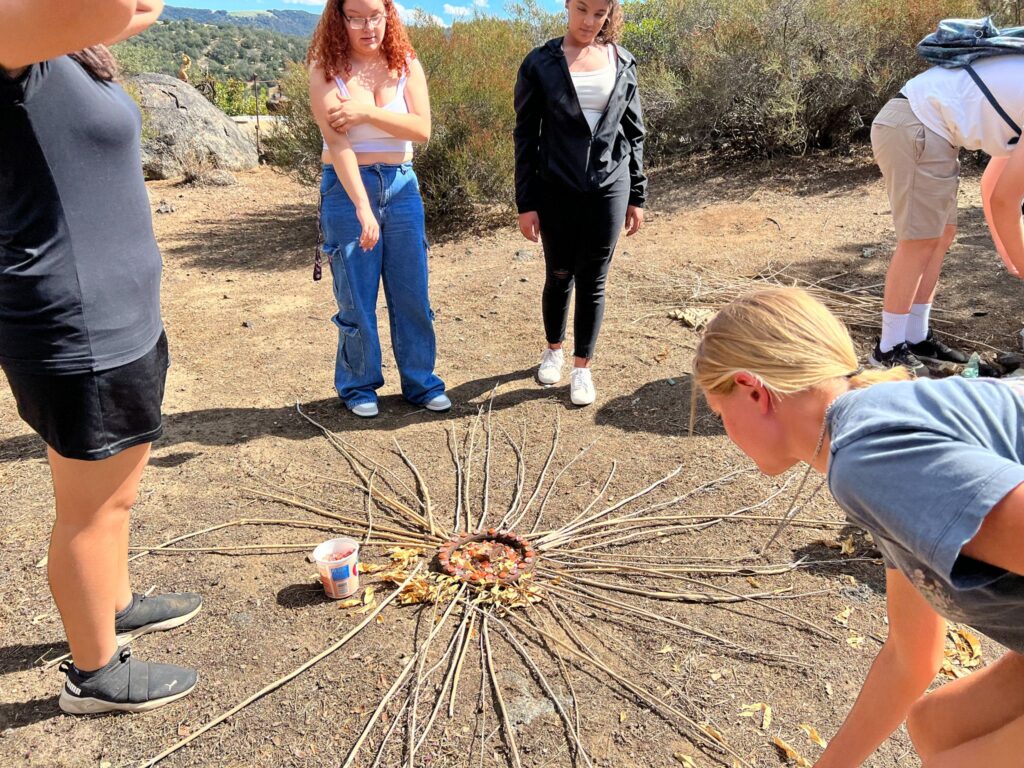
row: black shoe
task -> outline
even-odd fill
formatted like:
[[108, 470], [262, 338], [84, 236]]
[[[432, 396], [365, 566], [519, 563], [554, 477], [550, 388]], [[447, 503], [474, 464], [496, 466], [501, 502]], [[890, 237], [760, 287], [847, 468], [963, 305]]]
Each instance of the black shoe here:
[[898, 366], [902, 366], [908, 369], [917, 378], [930, 378], [929, 370], [914, 353], [910, 351], [907, 344], [903, 342], [886, 352], [881, 352], [879, 342], [867, 360], [870, 365], [877, 368], [892, 368]]
[[135, 637], [150, 632], [167, 630], [180, 626], [198, 614], [202, 605], [201, 595], [190, 593], [156, 595], [151, 597], [134, 593], [132, 603], [122, 611], [115, 615], [115, 631], [118, 635], [118, 644], [126, 642], [128, 632]]
[[912, 344], [908, 342], [907, 346], [910, 352], [921, 361], [937, 363], [946, 362], [963, 365], [969, 361], [968, 355], [961, 351], [950, 347], [934, 336], [933, 332], [929, 330], [927, 337], [923, 341]]
[[59, 700], [60, 709], [69, 714], [95, 714], [107, 712], [144, 712], [163, 706], [188, 694], [196, 685], [199, 675], [193, 670], [173, 665], [143, 662], [132, 658], [131, 649], [126, 647], [117, 649], [111, 661], [95, 672], [82, 673], [69, 661], [62, 662], [60, 669], [67, 676]]

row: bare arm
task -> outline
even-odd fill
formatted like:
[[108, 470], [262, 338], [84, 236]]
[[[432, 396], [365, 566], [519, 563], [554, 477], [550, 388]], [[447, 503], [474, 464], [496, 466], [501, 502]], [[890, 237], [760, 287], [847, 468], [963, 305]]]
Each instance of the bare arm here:
[[1024, 576], [1024, 484], [1018, 486], [1000, 501], [986, 517], [979, 531], [972, 540], [963, 547], [962, 553], [972, 558]]
[[861, 765], [905, 719], [912, 705], [927, 689], [941, 665], [946, 624], [943, 618], [937, 614], [900, 571], [887, 569], [887, 607], [890, 625], [889, 636], [874, 662], [855, 703], [842, 726], [816, 764], [816, 768], [854, 768]]
[[1018, 145], [1003, 168], [992, 192], [990, 224], [996, 243], [1002, 245], [1006, 259], [1016, 267], [1018, 277], [1024, 278], [1024, 226], [1022, 226], [1022, 201], [1024, 201], [1024, 151]]
[[349, 99], [345, 99], [330, 108], [328, 113], [331, 126], [337, 132], [343, 132], [355, 125], [368, 123], [397, 138], [418, 142], [427, 142], [431, 134], [431, 115], [428, 88], [424, 71], [419, 61], [414, 59], [410, 62], [409, 71], [405, 88], [405, 98], [408, 109], [408, 114], [397, 113], [372, 105]]
[[31, 64], [43, 61], [116, 39], [133, 22], [137, 5], [135, 0], [29, 0], [3, 0], [0, 4], [0, 51], [3, 57], [0, 66], [8, 70], [20, 70]]
[[331, 105], [337, 103], [339, 96], [334, 82], [325, 79], [323, 70], [317, 64], [310, 67], [309, 82], [311, 108], [315, 119], [327, 144], [334, 168], [342, 185], [356, 209], [357, 215], [363, 228], [360, 244], [366, 251], [373, 248], [379, 237], [379, 226], [372, 212], [367, 193], [361, 178], [357, 159], [346, 133], [339, 133], [331, 129], [328, 118], [328, 110]]
[[137, 0], [135, 13], [131, 21], [123, 31], [105, 43], [112, 45], [127, 39], [144, 31], [156, 22], [163, 10], [165, 0]]

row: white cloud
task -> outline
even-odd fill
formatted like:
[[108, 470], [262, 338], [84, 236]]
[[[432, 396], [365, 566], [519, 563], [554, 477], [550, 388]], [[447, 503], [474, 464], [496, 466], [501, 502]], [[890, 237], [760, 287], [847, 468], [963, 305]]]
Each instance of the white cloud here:
[[455, 6], [445, 3], [443, 7], [444, 12], [450, 16], [461, 17], [469, 16], [472, 12], [471, 8], [464, 6]]
[[444, 19], [439, 16], [427, 13], [421, 8], [410, 9], [400, 3], [396, 2], [394, 4], [399, 17], [404, 24], [409, 25], [426, 22], [443, 27], [451, 26]]
[[482, 8], [487, 8], [489, 4], [487, 0], [473, 0], [473, 4], [477, 7]]
[[314, 6], [322, 8], [325, 4], [327, 0], [283, 0], [287, 4], [303, 5], [310, 6]]

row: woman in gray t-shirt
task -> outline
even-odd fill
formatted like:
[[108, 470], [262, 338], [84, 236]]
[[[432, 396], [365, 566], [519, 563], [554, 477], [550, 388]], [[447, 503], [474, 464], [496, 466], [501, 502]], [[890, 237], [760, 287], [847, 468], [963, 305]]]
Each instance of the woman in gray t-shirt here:
[[[834, 497], [853, 522], [872, 533], [885, 559], [889, 634], [850, 713], [815, 767], [859, 766], [904, 721], [927, 768], [960, 766], [1019, 767], [1024, 743], [1024, 385], [989, 379], [909, 380], [905, 368], [862, 372], [847, 329], [821, 304], [799, 288], [776, 288], [757, 291], [728, 304], [709, 324], [694, 361], [694, 377], [731, 438], [767, 474], [781, 474], [802, 460], [826, 476]], [[1010, 651], [983, 670], [924, 695], [942, 663], [946, 620], [967, 623], [1006, 646]]]

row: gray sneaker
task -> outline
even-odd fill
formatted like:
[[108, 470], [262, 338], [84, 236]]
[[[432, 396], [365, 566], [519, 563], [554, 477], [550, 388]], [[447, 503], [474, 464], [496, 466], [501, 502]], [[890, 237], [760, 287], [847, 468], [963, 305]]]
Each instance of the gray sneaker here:
[[131, 605], [115, 615], [115, 630], [118, 644], [125, 643], [130, 632], [135, 636], [151, 632], [168, 630], [182, 625], [199, 613], [202, 606], [202, 599], [200, 595], [192, 593], [176, 593], [150, 596], [134, 593]]
[[103, 667], [93, 672], [82, 673], [69, 661], [63, 661], [59, 669], [67, 675], [59, 700], [60, 709], [69, 714], [95, 714], [107, 712], [144, 712], [166, 705], [188, 694], [197, 684], [198, 674], [193, 670], [173, 665], [143, 662], [132, 658], [131, 648], [125, 647], [117, 650], [111, 660]]

